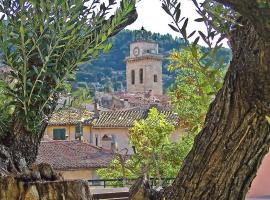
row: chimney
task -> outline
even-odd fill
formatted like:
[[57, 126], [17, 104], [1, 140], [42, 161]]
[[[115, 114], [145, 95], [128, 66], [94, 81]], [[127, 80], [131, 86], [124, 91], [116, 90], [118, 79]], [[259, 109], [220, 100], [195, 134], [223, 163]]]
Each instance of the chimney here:
[[104, 135], [101, 140], [101, 145], [103, 149], [111, 150], [112, 148], [112, 138], [106, 135]]
[[99, 99], [95, 98], [94, 103], [94, 116], [95, 118], [99, 118], [99, 114], [98, 105], [98, 100]]

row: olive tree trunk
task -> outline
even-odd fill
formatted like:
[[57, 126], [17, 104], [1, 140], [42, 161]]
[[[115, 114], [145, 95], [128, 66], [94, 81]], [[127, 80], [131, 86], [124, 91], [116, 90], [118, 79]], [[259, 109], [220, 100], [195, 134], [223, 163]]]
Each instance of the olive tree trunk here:
[[215, 100], [211, 105], [205, 121], [205, 127], [195, 140], [194, 147], [186, 159], [184, 165], [172, 186], [164, 191], [164, 196], [166, 199], [201, 200], [243, 200], [256, 174], [258, 168], [263, 158], [268, 151], [270, 144], [270, 127], [266, 119], [266, 115], [269, 115], [270, 91], [270, 46], [267, 46], [263, 38], [257, 34], [251, 23], [246, 20], [242, 20], [243, 26], [234, 31], [231, 41], [233, 50], [233, 60], [226, 76], [224, 85], [217, 95]]
[[208, 112], [203, 130], [195, 139], [194, 147], [186, 159], [184, 165], [172, 186], [164, 191], [162, 196], [167, 199], [190, 200], [244, 200], [263, 158], [269, 149], [270, 143], [270, 126], [265, 117], [270, 114], [269, 110], [270, 96], [270, 20], [269, 16], [270, 12], [269, 8], [265, 8], [260, 11], [255, 2], [256, 1], [247, 1], [219, 1], [223, 3], [228, 3], [244, 16], [240, 20], [243, 26], [233, 30], [230, 40], [233, 52], [233, 57], [222, 88], [218, 93]]
[[[270, 7], [259, 8], [256, 0], [217, 0], [231, 7], [243, 15], [239, 20], [242, 25], [235, 28], [232, 32], [232, 36], [230, 42], [233, 52], [233, 58], [225, 78], [224, 84], [213, 102], [210, 106], [203, 129], [195, 139], [194, 145], [191, 151], [187, 157], [176, 179], [172, 185], [159, 192], [153, 193], [146, 191], [143, 199], [136, 197], [136, 191], [131, 194], [131, 199], [203, 200], [244, 200], [263, 158], [268, 152], [270, 145], [270, 126], [265, 117], [270, 114]], [[150, 197], [144, 197], [150, 193]]]

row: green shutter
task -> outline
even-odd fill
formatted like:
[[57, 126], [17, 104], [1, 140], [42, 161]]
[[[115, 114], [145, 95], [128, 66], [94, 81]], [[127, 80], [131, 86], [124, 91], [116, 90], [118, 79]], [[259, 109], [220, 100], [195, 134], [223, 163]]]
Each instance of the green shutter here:
[[56, 140], [65, 140], [66, 138], [66, 131], [63, 127], [63, 129], [53, 129], [53, 139]]

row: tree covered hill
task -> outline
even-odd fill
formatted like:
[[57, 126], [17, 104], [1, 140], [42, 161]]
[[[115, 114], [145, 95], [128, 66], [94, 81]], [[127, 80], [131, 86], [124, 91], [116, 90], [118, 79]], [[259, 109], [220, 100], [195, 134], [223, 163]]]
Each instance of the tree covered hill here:
[[[96, 60], [83, 64], [77, 74], [77, 81], [87, 83], [90, 88], [100, 90], [120, 90], [124, 89], [126, 84], [125, 82], [126, 78], [124, 58], [129, 55], [129, 45], [134, 39], [137, 31], [124, 30], [118, 34], [111, 39], [113, 44], [113, 46], [109, 53], [100, 55]], [[167, 55], [174, 49], [178, 50], [184, 47], [184, 41], [180, 38], [174, 38], [169, 34], [163, 35], [156, 33], [147, 32], [148, 38], [153, 41], [156, 41], [159, 45], [159, 50], [160, 54], [164, 55], [163, 68], [163, 75], [164, 87], [167, 88], [172, 83], [174, 75], [169, 73], [167, 70], [167, 65], [168, 61], [166, 59]], [[218, 52], [217, 57], [223, 56], [225, 58], [225, 62], [228, 63], [231, 57], [231, 50], [224, 48]]]

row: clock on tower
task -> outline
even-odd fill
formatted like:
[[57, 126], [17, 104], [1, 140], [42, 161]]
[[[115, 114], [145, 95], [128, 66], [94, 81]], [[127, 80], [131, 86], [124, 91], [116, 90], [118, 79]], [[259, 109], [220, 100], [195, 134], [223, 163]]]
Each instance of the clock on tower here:
[[137, 57], [139, 55], [140, 51], [138, 47], [135, 47], [133, 50], [133, 55]]

